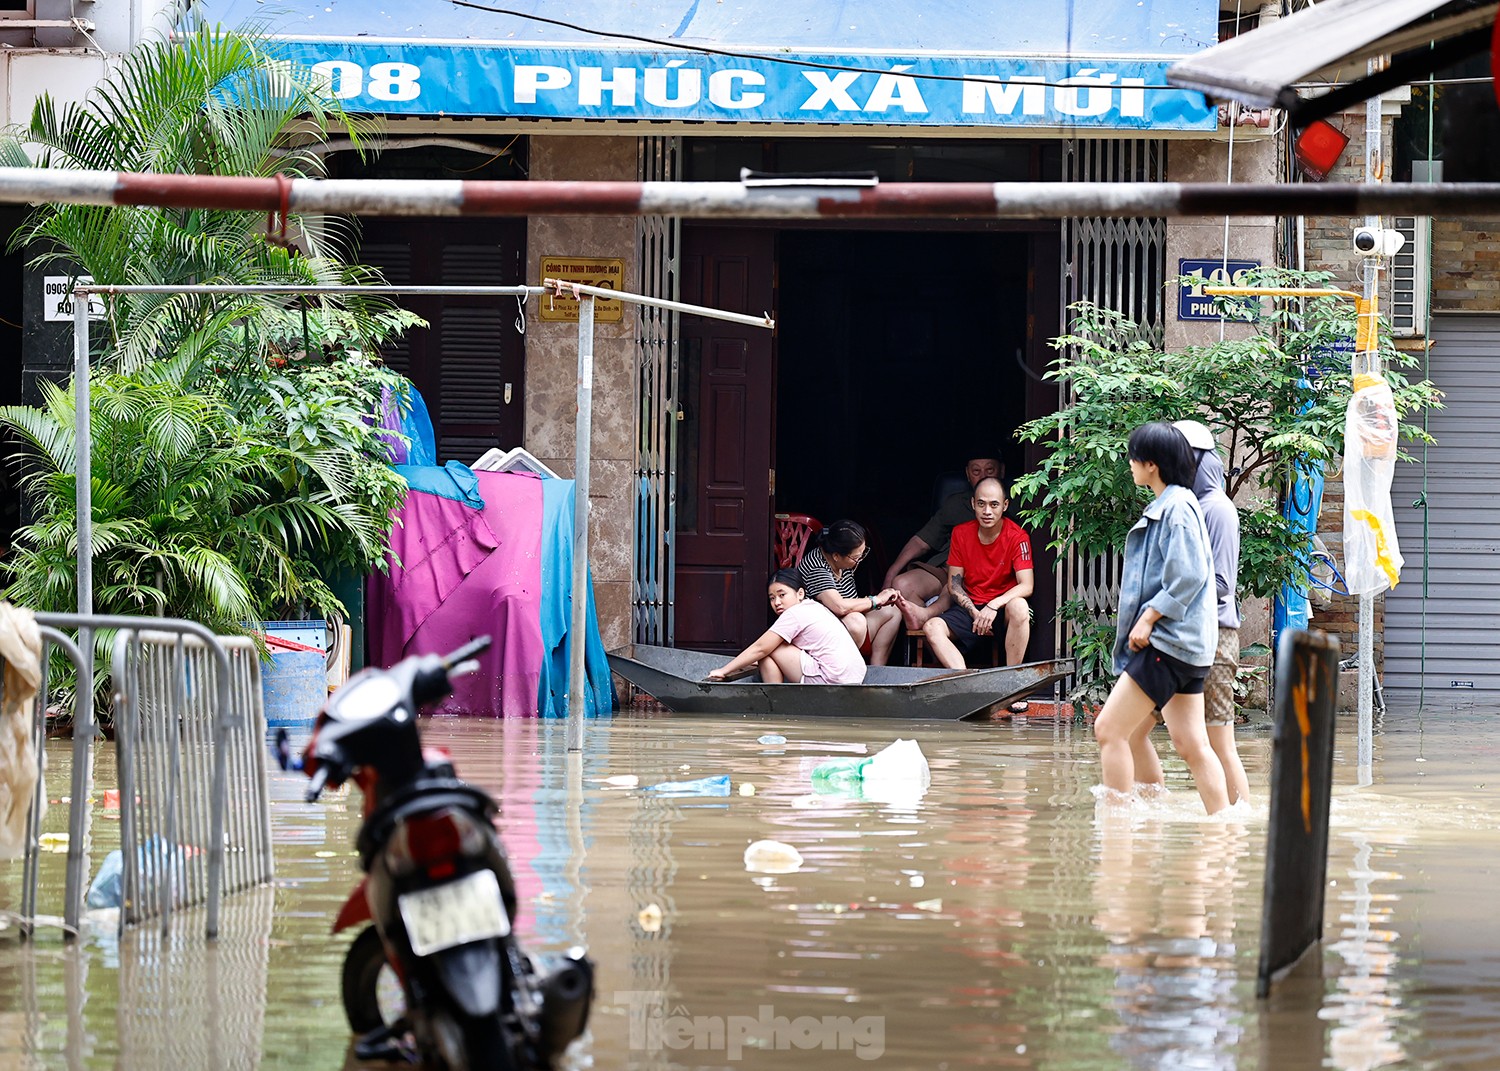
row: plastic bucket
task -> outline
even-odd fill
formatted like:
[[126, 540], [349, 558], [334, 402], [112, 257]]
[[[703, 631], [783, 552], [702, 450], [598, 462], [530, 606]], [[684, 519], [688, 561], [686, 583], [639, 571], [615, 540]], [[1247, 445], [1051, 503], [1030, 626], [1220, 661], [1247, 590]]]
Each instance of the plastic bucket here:
[[274, 651], [270, 663], [262, 663], [262, 688], [267, 727], [310, 726], [328, 697], [325, 655], [319, 652], [293, 651]]

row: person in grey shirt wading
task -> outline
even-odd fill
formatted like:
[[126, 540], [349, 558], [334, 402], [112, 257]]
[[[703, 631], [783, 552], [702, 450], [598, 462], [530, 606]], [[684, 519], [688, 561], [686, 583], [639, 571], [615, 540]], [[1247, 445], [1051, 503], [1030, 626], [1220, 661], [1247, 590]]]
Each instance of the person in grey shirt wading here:
[[[1237, 605], [1237, 575], [1240, 546], [1240, 517], [1224, 488], [1224, 471], [1211, 430], [1197, 420], [1179, 420], [1173, 424], [1185, 437], [1197, 463], [1193, 489], [1203, 515], [1211, 549], [1217, 598], [1217, 646], [1204, 688], [1206, 729], [1210, 745], [1223, 767], [1230, 803], [1249, 798], [1248, 778], [1237, 751], [1234, 731], [1236, 711], [1234, 684], [1238, 669], [1240, 618]], [[1138, 793], [1152, 795], [1165, 792], [1164, 774], [1149, 738], [1152, 722], [1132, 739]]]
[[1214, 814], [1229, 806], [1224, 769], [1208, 741], [1204, 719], [1204, 684], [1213, 663], [1217, 638], [1216, 601], [1208, 534], [1192, 486], [1196, 469], [1192, 452], [1181, 431], [1164, 421], [1136, 427], [1128, 441], [1129, 466], [1134, 484], [1150, 488], [1155, 495], [1126, 539], [1113, 666], [1120, 676], [1095, 721], [1094, 732], [1099, 745], [1103, 785], [1119, 799], [1131, 798], [1138, 778], [1132, 741], [1151, 727], [1153, 708], [1161, 708], [1174, 747], [1189, 767], [1207, 813]]

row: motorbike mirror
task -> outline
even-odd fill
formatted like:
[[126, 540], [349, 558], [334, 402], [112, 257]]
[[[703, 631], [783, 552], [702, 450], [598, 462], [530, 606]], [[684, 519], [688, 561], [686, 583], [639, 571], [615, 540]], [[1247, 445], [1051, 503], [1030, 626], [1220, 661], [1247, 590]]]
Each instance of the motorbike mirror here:
[[328, 707], [329, 713], [338, 720], [346, 722], [370, 721], [384, 716], [400, 704], [402, 697], [401, 688], [393, 677], [385, 673], [372, 673], [352, 680], [341, 689], [335, 693]]

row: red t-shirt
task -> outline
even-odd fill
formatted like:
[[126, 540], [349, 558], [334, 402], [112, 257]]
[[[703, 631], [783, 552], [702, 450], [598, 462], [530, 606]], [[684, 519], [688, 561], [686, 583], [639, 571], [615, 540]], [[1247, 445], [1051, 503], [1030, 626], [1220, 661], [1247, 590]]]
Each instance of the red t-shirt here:
[[971, 521], [953, 528], [948, 562], [948, 566], [962, 568], [965, 588], [976, 605], [980, 607], [1014, 587], [1018, 571], [1035, 569], [1028, 534], [1007, 516], [1002, 521], [998, 537], [987, 546], [980, 542], [978, 521]]

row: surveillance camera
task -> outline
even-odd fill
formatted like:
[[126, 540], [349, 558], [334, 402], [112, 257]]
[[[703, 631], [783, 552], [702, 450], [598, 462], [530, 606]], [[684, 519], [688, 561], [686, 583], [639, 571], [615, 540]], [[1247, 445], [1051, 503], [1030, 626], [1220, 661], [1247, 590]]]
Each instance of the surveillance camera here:
[[1352, 243], [1354, 250], [1364, 256], [1393, 256], [1404, 247], [1405, 237], [1397, 230], [1366, 227], [1360, 227], [1353, 232]]

